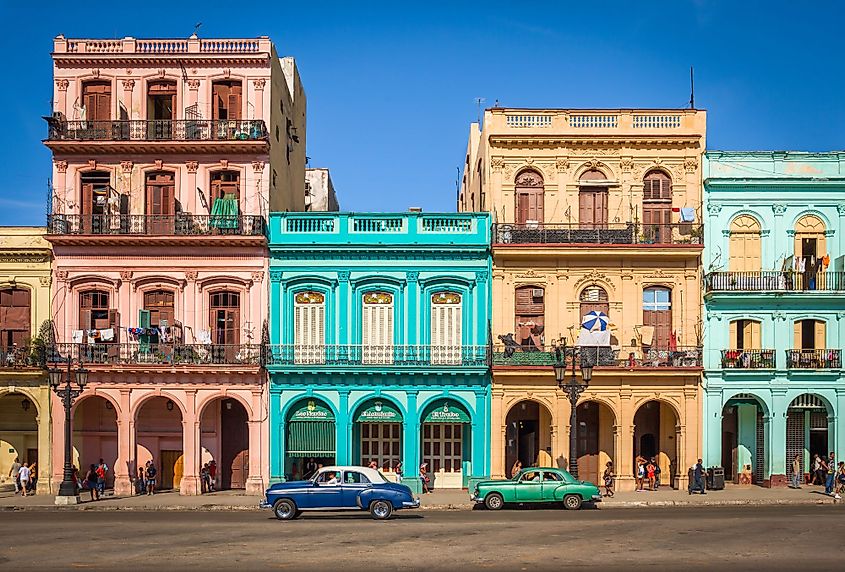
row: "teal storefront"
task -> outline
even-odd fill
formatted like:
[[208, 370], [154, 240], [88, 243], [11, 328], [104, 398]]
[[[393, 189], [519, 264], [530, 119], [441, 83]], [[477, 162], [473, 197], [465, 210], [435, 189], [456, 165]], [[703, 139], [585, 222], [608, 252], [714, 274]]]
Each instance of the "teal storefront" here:
[[271, 482], [303, 477], [305, 463], [376, 465], [391, 479], [401, 480], [419, 491], [419, 466], [425, 462], [437, 488], [460, 488], [489, 474], [489, 438], [490, 382], [487, 339], [490, 298], [489, 216], [484, 214], [436, 214], [278, 213], [271, 215], [271, 322], [267, 369], [270, 373]]

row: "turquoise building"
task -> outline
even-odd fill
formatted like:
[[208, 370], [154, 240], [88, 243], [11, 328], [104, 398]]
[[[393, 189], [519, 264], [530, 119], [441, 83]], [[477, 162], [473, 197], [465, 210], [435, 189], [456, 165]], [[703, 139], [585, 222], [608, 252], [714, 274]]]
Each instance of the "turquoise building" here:
[[784, 485], [792, 474], [791, 463], [799, 455], [804, 476], [810, 471], [812, 455], [835, 451], [839, 459], [845, 451], [845, 378], [842, 368], [842, 349], [845, 337], [845, 152], [819, 153], [787, 152], [709, 152], [704, 156], [704, 187], [706, 212], [704, 270], [704, 322], [703, 443], [707, 464], [725, 466], [726, 478], [772, 486]]
[[[490, 217], [486, 214], [435, 214], [412, 212], [398, 214], [316, 213], [273, 213], [270, 217], [270, 347], [266, 355], [270, 380], [270, 482], [303, 477], [311, 463], [377, 465], [387, 475], [420, 490], [419, 465], [426, 462], [435, 488], [467, 487], [469, 480], [489, 475], [490, 389], [488, 336], [491, 296]], [[395, 473], [401, 462], [401, 476]]]

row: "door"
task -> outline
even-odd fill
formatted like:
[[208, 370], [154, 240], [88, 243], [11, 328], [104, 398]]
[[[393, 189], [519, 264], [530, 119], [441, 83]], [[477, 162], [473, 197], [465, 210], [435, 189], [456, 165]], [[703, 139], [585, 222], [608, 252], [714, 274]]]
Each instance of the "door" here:
[[[542, 475], [543, 479], [542, 481], [543, 499], [550, 500], [555, 498], [554, 493], [557, 488], [564, 484], [563, 477], [557, 473], [549, 471], [543, 471]], [[579, 467], [579, 475], [581, 474]]]
[[97, 122], [91, 124], [94, 137], [100, 139], [97, 135], [100, 134], [105, 135], [108, 131], [107, 126], [98, 122], [109, 122], [111, 118], [111, 86], [109, 82], [85, 82], [83, 85], [83, 103], [85, 110], [85, 118], [87, 122]]
[[147, 107], [147, 117], [148, 121], [147, 138], [153, 140], [168, 140], [172, 138], [173, 132], [173, 122], [175, 118], [176, 100], [176, 82], [162, 81], [150, 83], [148, 88]]
[[[342, 485], [342, 475], [340, 471], [323, 471], [318, 476], [314, 483], [315, 486], [309, 488], [307, 503], [310, 508], [343, 508]], [[337, 482], [330, 484], [331, 476], [334, 475]]]
[[146, 202], [147, 230], [148, 234], [161, 235], [174, 235], [175, 219], [175, 187], [173, 173], [153, 173], [146, 176]]
[[183, 456], [181, 450], [161, 450], [160, 453], [161, 462], [160, 489], [174, 489], [178, 488], [182, 478], [183, 470]]
[[537, 470], [528, 470], [523, 473], [522, 476], [515, 486], [516, 498], [518, 502], [540, 502], [543, 498], [543, 488], [541, 476], [541, 471]]
[[542, 176], [536, 171], [529, 170], [520, 173], [515, 182], [515, 223], [523, 225], [541, 226], [544, 221], [544, 182]]
[[586, 188], [579, 191], [579, 214], [580, 228], [593, 229], [607, 228], [607, 213], [608, 193], [606, 188]]
[[363, 474], [357, 471], [344, 471], [343, 476], [343, 481], [341, 487], [342, 506], [345, 508], [357, 508], [357, 501], [358, 497], [363, 490], [371, 487], [369, 479]]
[[599, 453], [599, 407], [583, 404], [577, 407], [577, 415], [578, 471], [579, 477], [595, 484], [600, 484]]
[[232, 398], [223, 401], [221, 409], [221, 431], [222, 435], [221, 450], [221, 484], [223, 489], [244, 489], [248, 478], [249, 464], [249, 442], [247, 413], [243, 406]]

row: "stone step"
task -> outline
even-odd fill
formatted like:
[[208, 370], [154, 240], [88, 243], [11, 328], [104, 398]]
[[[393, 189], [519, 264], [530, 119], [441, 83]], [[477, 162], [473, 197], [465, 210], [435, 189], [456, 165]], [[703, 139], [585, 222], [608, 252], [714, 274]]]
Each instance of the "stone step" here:
[[0, 493], [4, 493], [13, 492], [15, 491], [15, 487], [13, 483], [3, 483], [5, 484], [0, 484]]

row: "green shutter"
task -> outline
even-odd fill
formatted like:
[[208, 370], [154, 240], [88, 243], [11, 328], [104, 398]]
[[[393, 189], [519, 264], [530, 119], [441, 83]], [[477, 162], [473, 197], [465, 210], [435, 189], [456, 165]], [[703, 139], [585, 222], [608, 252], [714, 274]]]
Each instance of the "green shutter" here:
[[286, 451], [288, 455], [299, 456], [332, 457], [336, 455], [335, 438], [335, 425], [333, 421], [295, 421], [288, 423]]

